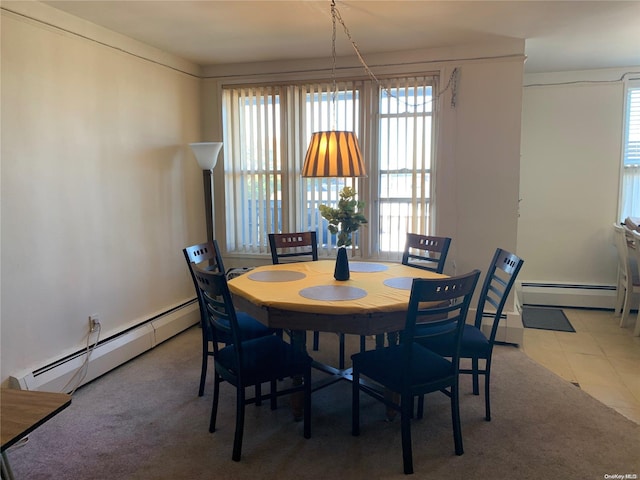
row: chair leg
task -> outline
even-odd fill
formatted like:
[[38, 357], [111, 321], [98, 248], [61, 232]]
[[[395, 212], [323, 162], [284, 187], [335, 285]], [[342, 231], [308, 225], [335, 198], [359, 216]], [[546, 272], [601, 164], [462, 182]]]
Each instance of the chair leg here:
[[362, 352], [366, 351], [366, 336], [361, 335], [360, 338], [360, 352]]
[[345, 335], [343, 334], [339, 334], [339, 369], [344, 369], [345, 367]]
[[201, 374], [199, 388], [198, 396], [203, 396], [206, 379], [207, 370], [208, 364], [209, 352], [208, 348], [209, 344], [206, 333], [203, 329], [202, 336], [203, 340], [202, 357]]
[[232, 461], [240, 461], [241, 455], [244, 422], [245, 402], [245, 396], [244, 387], [237, 387], [236, 414], [236, 425], [235, 429], [233, 450], [232, 457]]
[[416, 417], [417, 419], [421, 419], [423, 418], [424, 410], [424, 395], [419, 395], [418, 400], [417, 413]]
[[359, 384], [359, 373], [355, 370], [353, 370], [352, 375], [352, 436], [359, 436], [360, 432], [360, 419], [359, 404], [360, 406], [359, 395], [360, 391]]
[[614, 315], [617, 316], [621, 314], [624, 301], [624, 287], [621, 283], [620, 280], [618, 280], [616, 292], [616, 300], [614, 310]]
[[490, 400], [490, 361], [489, 358], [486, 362], [484, 376], [485, 374], [485, 421], [491, 421]]
[[256, 384], [255, 387], [255, 406], [261, 406], [262, 404], [262, 399], [261, 386], [260, 384]]
[[455, 451], [456, 455], [463, 455], [464, 451], [463, 446], [460, 417], [459, 406], [459, 400], [458, 387], [457, 383], [451, 387], [451, 400], [452, 418], [454, 439]]
[[413, 397], [410, 395], [401, 395], [401, 437], [404, 474], [413, 474], [412, 450], [411, 437], [411, 421], [413, 402]]
[[625, 298], [620, 321], [620, 327], [625, 327], [627, 323], [627, 319], [630, 313], [631, 305], [631, 300], [633, 296], [629, 289], [625, 289]]
[[304, 438], [309, 439], [311, 436], [311, 393], [312, 395], [311, 386], [311, 376], [310, 371], [304, 378], [304, 401], [303, 426]]
[[489, 354], [489, 358], [485, 359], [484, 370], [484, 404], [485, 414], [484, 418], [487, 422], [491, 422], [491, 391], [490, 387], [491, 381], [491, 354]]
[[479, 362], [477, 357], [473, 357], [472, 360], [472, 374], [473, 394], [475, 395], [479, 395]]
[[211, 413], [210, 420], [209, 432], [213, 433], [215, 431], [216, 425], [217, 412], [219, 400], [219, 392], [220, 388], [221, 378], [216, 371], [214, 382], [214, 389], [212, 405], [212, 409]]
[[318, 331], [314, 331], [313, 334], [313, 345], [312, 347], [314, 351], [318, 351], [319, 349], [319, 333]]
[[276, 410], [277, 408], [277, 381], [273, 379], [270, 383], [270, 402], [271, 410]]

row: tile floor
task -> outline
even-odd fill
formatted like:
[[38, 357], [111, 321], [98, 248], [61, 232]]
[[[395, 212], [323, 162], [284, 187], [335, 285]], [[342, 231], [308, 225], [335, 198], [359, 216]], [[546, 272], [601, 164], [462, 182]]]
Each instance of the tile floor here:
[[[577, 309], [563, 309], [576, 332], [572, 333], [525, 328], [522, 348], [531, 358], [563, 378], [578, 385], [586, 392], [640, 425], [640, 338], [632, 335], [633, 327], [619, 328], [619, 317], [614, 317], [612, 311]], [[631, 316], [635, 323], [636, 313], [632, 312]]]

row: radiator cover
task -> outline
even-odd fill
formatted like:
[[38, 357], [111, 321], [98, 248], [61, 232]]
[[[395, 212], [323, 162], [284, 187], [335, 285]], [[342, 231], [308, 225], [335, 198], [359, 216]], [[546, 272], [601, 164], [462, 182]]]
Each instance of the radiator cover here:
[[522, 304], [529, 305], [583, 308], [613, 309], [616, 297], [616, 287], [609, 285], [581, 284], [559, 283], [531, 282], [522, 282], [519, 296]]
[[[134, 358], [199, 322], [200, 318], [198, 302], [194, 300], [173, 308], [121, 333], [100, 341], [90, 355], [86, 376], [79, 385], [71, 384], [67, 390], [87, 383]], [[12, 387], [24, 390], [35, 390], [61, 392], [67, 385], [74, 375], [82, 366], [86, 358], [86, 350], [82, 349], [75, 353], [67, 356], [62, 360], [51, 362], [44, 366], [36, 369], [19, 372], [9, 378]]]

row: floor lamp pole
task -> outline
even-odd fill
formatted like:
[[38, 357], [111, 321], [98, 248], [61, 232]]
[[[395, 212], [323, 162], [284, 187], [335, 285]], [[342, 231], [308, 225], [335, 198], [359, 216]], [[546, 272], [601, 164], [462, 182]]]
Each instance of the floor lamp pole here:
[[215, 222], [213, 214], [214, 210], [213, 205], [214, 198], [213, 197], [213, 176], [211, 170], [203, 170], [204, 197], [206, 222], [207, 238], [207, 242], [212, 242], [215, 238]]
[[203, 173], [204, 198], [205, 204], [206, 225], [207, 233], [207, 241], [210, 242], [215, 239], [214, 202], [213, 191], [213, 170], [217, 162], [217, 158], [222, 147], [222, 142], [202, 142], [198, 143], [191, 143], [189, 144]]

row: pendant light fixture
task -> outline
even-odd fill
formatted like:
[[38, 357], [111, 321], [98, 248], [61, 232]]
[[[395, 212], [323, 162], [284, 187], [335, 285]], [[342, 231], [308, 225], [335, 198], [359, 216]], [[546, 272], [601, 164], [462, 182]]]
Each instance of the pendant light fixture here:
[[335, 105], [337, 93], [337, 86], [335, 73], [336, 57], [336, 23], [338, 14], [336, 9], [335, 0], [331, 1], [332, 32], [332, 94], [331, 101], [333, 130], [313, 133], [305, 158], [301, 177], [363, 177], [367, 176], [358, 140], [354, 132], [335, 130], [336, 118], [336, 109]]

